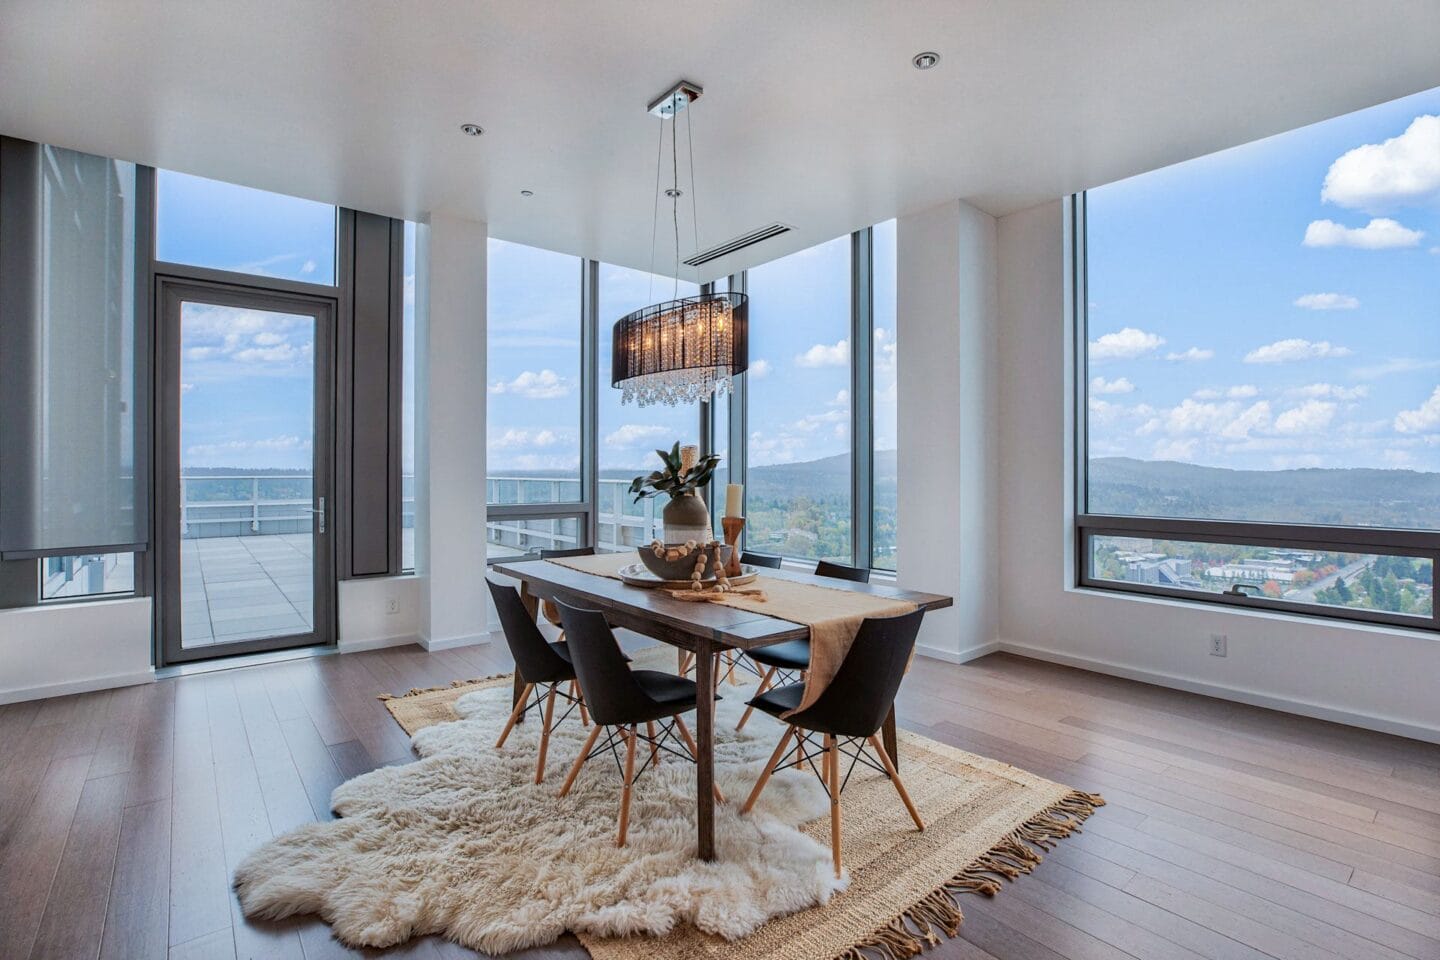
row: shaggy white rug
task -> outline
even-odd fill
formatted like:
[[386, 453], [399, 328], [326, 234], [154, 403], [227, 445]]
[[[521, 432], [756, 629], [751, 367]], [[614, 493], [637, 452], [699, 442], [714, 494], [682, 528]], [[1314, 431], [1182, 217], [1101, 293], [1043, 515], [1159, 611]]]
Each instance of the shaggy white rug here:
[[728, 802], [716, 810], [717, 862], [695, 860], [695, 766], [668, 756], [636, 784], [626, 848], [614, 846], [622, 775], [608, 755], [592, 758], [566, 799], [556, 795], [587, 733], [574, 714], [552, 735], [546, 782], [533, 784], [540, 724], [533, 721], [518, 726], [501, 752], [493, 746], [510, 706], [508, 683], [466, 695], [455, 706], [463, 720], [424, 728], [412, 740], [423, 760], [369, 772], [338, 787], [331, 798], [339, 820], [305, 826], [262, 846], [240, 864], [234, 881], [246, 916], [273, 919], [316, 912], [351, 946], [385, 947], [433, 932], [490, 954], [550, 943], [566, 930], [603, 936], [668, 933], [683, 921], [730, 940], [750, 934], [770, 919], [825, 902], [845, 884], [832, 875], [829, 850], [799, 831], [799, 825], [829, 812], [825, 794], [815, 777], [791, 770], [775, 775], [752, 815], [737, 814], [782, 731], [778, 723], [756, 712], [741, 734], [733, 729], [753, 688], [723, 685], [717, 711], [716, 774]]

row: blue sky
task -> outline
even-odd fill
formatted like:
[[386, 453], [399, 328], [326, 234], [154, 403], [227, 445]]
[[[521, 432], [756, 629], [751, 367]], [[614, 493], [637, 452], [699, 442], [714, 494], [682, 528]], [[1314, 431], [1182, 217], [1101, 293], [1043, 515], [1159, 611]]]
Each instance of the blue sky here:
[[1090, 453], [1257, 469], [1312, 466], [1440, 469], [1440, 90], [1434, 90], [1089, 191], [1088, 198]]
[[[204, 467], [280, 469], [303, 469], [312, 467], [314, 324], [312, 318], [187, 303], [182, 311], [181, 468]], [[164, 260], [326, 284], [335, 282], [335, 209], [330, 206], [161, 170], [157, 185], [157, 257]]]

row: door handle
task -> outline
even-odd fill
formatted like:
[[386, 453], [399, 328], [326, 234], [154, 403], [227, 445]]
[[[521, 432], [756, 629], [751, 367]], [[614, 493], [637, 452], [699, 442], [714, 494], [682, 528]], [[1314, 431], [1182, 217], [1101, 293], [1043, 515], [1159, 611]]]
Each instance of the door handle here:
[[321, 496], [318, 500], [319, 508], [312, 508], [310, 512], [319, 516], [318, 527], [318, 532], [322, 534], [326, 532], [326, 498]]

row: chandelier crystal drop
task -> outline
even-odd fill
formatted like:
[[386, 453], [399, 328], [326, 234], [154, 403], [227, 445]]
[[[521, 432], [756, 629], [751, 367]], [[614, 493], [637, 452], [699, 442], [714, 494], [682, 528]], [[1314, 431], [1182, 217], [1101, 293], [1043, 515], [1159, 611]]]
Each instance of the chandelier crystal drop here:
[[682, 81], [651, 104], [649, 110], [661, 119], [661, 140], [657, 150], [655, 220], [652, 230], [652, 279], [654, 275], [655, 238], [658, 233], [661, 161], [667, 120], [671, 133], [672, 184], [662, 192], [671, 201], [674, 237], [675, 299], [652, 304], [618, 319], [613, 328], [612, 386], [622, 390], [622, 403], [642, 406], [688, 404], [729, 393], [733, 379], [748, 367], [748, 298], [744, 293], [707, 291], [692, 297], [678, 297], [680, 259], [678, 205], [684, 193], [678, 183], [677, 116], [686, 113], [690, 174], [690, 196], [697, 252], [699, 248], [698, 213], [695, 198], [693, 139], [690, 135], [690, 105], [702, 94], [699, 85]]

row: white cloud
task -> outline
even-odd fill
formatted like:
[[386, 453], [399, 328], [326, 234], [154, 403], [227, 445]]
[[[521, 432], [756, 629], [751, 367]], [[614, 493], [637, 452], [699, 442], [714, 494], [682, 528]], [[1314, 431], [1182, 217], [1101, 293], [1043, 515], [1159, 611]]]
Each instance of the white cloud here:
[[1350, 247], [1362, 249], [1385, 249], [1415, 247], [1425, 235], [1423, 231], [1412, 230], [1389, 218], [1375, 218], [1362, 228], [1350, 228], [1328, 219], [1313, 221], [1308, 225], [1302, 243], [1308, 247]]
[[311, 259], [307, 259], [301, 266], [301, 273], [308, 275], [315, 272], [318, 266], [315, 260]]
[[541, 448], [552, 446], [560, 442], [561, 438], [559, 434], [554, 431], [547, 429], [532, 432], [527, 430], [513, 429], [507, 429], [502, 435], [488, 439], [487, 446], [492, 449]]
[[1190, 347], [1184, 351], [1167, 353], [1165, 359], [1169, 361], [1204, 361], [1212, 359], [1215, 354], [1213, 349]]
[[1255, 397], [1259, 395], [1259, 388], [1253, 385], [1246, 384], [1233, 386], [1227, 389], [1226, 396], [1233, 399], [1246, 399]]
[[1328, 292], [1306, 294], [1299, 297], [1293, 302], [1293, 306], [1313, 310], [1345, 310], [1354, 309], [1359, 306], [1359, 300], [1354, 296], [1338, 293]]
[[1396, 374], [1407, 373], [1440, 368], [1440, 361], [1434, 360], [1421, 360], [1414, 358], [1392, 358], [1381, 363], [1359, 368], [1353, 371], [1353, 375], [1360, 379], [1381, 379]]
[[1336, 409], [1336, 403], [1319, 400], [1308, 400], [1300, 406], [1284, 411], [1275, 418], [1274, 427], [1277, 433], [1289, 435], [1315, 434], [1327, 427], [1333, 419]]
[[1366, 144], [1347, 151], [1332, 164], [1325, 178], [1321, 193], [1322, 200], [1346, 207], [1374, 210], [1405, 204], [1419, 204], [1440, 198], [1440, 116], [1422, 115], [1414, 119], [1404, 133], [1378, 144]]
[[1322, 382], [1295, 388], [1286, 391], [1287, 395], [1298, 398], [1317, 399], [1328, 399], [1348, 402], [1362, 399], [1368, 395], [1369, 388], [1365, 386], [1346, 387]]
[[307, 450], [311, 448], [311, 440], [294, 435], [281, 435], [273, 437], [251, 440], [236, 440], [214, 443], [192, 445], [186, 448], [187, 459], [198, 463], [203, 460], [228, 457], [233, 463], [236, 455], [257, 454], [271, 454]]
[[500, 381], [491, 385], [489, 392], [493, 394], [514, 394], [530, 399], [552, 399], [566, 396], [572, 391], [573, 385], [571, 381], [558, 375], [555, 371], [543, 368], [540, 372], [524, 371], [510, 381]]
[[629, 447], [644, 445], [649, 445], [662, 438], [670, 438], [671, 429], [657, 425], [625, 424], [605, 437], [605, 443], [610, 446]]
[[1109, 381], [1097, 375], [1090, 383], [1090, 389], [1092, 394], [1106, 395], [1123, 394], [1131, 393], [1135, 390], [1135, 386], [1128, 378], [1122, 377]]
[[1152, 353], [1165, 343], [1164, 337], [1132, 327], [1126, 327], [1119, 331], [1105, 334], [1089, 344], [1089, 360], [1100, 361], [1116, 359], [1133, 359]]
[[833, 345], [815, 344], [803, 353], [796, 356], [795, 361], [798, 366], [812, 368], [848, 365], [850, 358], [850, 347], [848, 339], [842, 339]]
[[1291, 338], [1272, 343], [1253, 350], [1244, 357], [1244, 363], [1277, 363], [1349, 356], [1352, 352], [1349, 348], [1333, 345], [1327, 341], [1312, 342], [1301, 338]]
[[1428, 434], [1440, 431], [1440, 386], [1437, 386], [1431, 396], [1417, 409], [1400, 411], [1395, 417], [1393, 426], [1396, 431], [1402, 433]]
[[747, 369], [747, 374], [750, 379], [762, 379], [770, 374], [772, 367], [768, 360], [760, 358], [751, 362]]
[[834, 407], [845, 407], [848, 411], [850, 396], [848, 389], [840, 389], [832, 401], [828, 401], [828, 405]]
[[1428, 252], [1431, 254], [1440, 255], [1440, 245], [1430, 247]]
[[1159, 424], [1170, 436], [1203, 435], [1234, 440], [1247, 439], [1252, 432], [1266, 427], [1270, 423], [1271, 411], [1268, 401], [1259, 401], [1247, 407], [1235, 400], [1221, 403], [1201, 402], [1187, 398], [1167, 413]]

